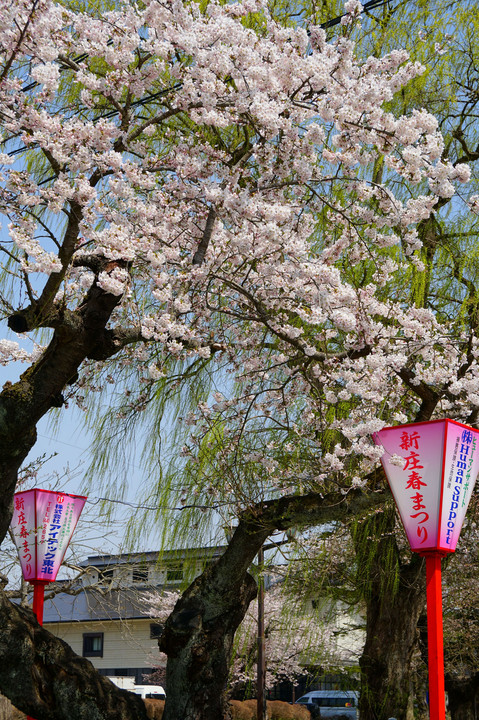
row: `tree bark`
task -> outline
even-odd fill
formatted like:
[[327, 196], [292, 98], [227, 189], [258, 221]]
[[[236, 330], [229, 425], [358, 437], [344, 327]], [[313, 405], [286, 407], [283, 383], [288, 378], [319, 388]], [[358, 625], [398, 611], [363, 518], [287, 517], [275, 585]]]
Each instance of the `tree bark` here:
[[166, 672], [167, 694], [163, 720], [217, 720], [229, 718], [229, 707], [226, 700], [226, 690], [230, 657], [234, 634], [257, 592], [256, 581], [248, 574], [248, 569], [267, 537], [275, 530], [285, 530], [293, 526], [317, 524], [363, 512], [369, 507], [377, 505], [380, 497], [384, 501], [384, 493], [366, 495], [360, 491], [353, 491], [346, 497], [336, 492], [322, 498], [319, 494], [285, 497], [259, 504], [243, 515], [224, 555], [220, 558], [190, 585], [176, 605], [166, 624], [164, 633], [160, 641], [160, 650], [168, 655]]
[[167, 622], [159, 648], [168, 655], [166, 676], [167, 690], [164, 720], [209, 720], [229, 717], [229, 709], [225, 693], [228, 678], [229, 662], [234, 635], [257, 591], [256, 582], [246, 571], [269, 533], [267, 529], [251, 530], [241, 523], [235, 533], [236, 539], [217, 562], [196, 579], [179, 600]]
[[4, 592], [0, 589], [0, 693], [8, 697], [14, 706], [38, 720], [147, 720], [145, 704], [139, 696], [119, 689], [106, 678], [101, 676], [89, 661], [76, 655], [68, 644], [52, 635], [39, 624], [31, 611], [15, 605], [6, 598]]
[[[406, 720], [411, 689], [411, 660], [417, 640], [417, 622], [424, 605], [424, 582], [417, 576], [413, 580], [413, 585], [408, 587], [401, 581], [401, 588], [396, 596], [388, 598], [375, 597], [370, 599], [367, 606], [366, 643], [360, 660], [361, 680], [360, 716], [362, 720], [386, 720], [393, 717], [397, 720]], [[405, 580], [405, 572], [401, 580]]]
[[[414, 553], [408, 563], [401, 562], [396, 544], [394, 529], [394, 508], [389, 508], [384, 512], [369, 519], [355, 536], [358, 558], [359, 572], [365, 576], [365, 596], [367, 609], [365, 645], [360, 659], [361, 679], [361, 693], [359, 706], [360, 720], [387, 720], [391, 718], [406, 720], [412, 684], [411, 669], [412, 656], [417, 645], [417, 626], [419, 617], [425, 606], [425, 573], [423, 559]], [[370, 553], [369, 568], [364, 563], [365, 553]]]
[[[106, 348], [110, 356], [119, 351], [124, 344], [123, 340], [116, 345], [111, 339], [112, 331], [104, 330], [111, 314], [122, 298], [107, 293], [94, 283], [81, 306], [74, 311], [66, 310], [51, 310], [49, 321], [54, 329], [53, 338], [39, 359], [23, 373], [16, 383], [6, 383], [0, 395], [0, 544], [7, 533], [13, 510], [13, 496], [15, 489], [18, 469], [36, 442], [36, 423], [53, 407], [60, 407], [63, 403], [62, 391], [75, 376], [83, 361]], [[26, 330], [36, 326], [47, 326], [39, 309], [27, 308], [10, 317], [14, 325], [20, 325]]]

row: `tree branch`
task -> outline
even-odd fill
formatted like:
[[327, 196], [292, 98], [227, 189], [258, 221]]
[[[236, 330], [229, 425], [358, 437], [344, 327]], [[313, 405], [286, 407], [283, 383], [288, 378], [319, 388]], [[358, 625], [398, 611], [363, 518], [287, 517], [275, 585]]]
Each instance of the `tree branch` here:
[[204, 261], [205, 257], [211, 238], [216, 217], [216, 212], [213, 207], [211, 207], [208, 214], [205, 227], [202, 238], [193, 258], [192, 265], [201, 265]]
[[420, 408], [416, 416], [415, 422], [429, 421], [440, 399], [440, 394], [429, 387], [423, 382], [421, 381], [416, 382], [416, 376], [412, 371], [406, 368], [403, 368], [397, 372], [398, 374], [408, 388], [414, 392], [422, 401]]

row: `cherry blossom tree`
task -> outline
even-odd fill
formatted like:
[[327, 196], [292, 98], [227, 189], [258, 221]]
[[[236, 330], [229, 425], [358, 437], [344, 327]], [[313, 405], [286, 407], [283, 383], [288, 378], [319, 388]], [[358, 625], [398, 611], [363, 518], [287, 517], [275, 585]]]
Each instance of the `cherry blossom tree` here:
[[[230, 421], [235, 403], [220, 394], [204, 411], [203, 431], [197, 431], [201, 422], [194, 417], [196, 438], [187, 450], [196, 461], [192, 468], [202, 468], [203, 459], [216, 447], [215, 465], [221, 465], [217, 476], [210, 464], [204, 475], [206, 492], [218, 492], [220, 476], [228, 478], [231, 503], [235, 497], [244, 503], [250, 490], [258, 496], [271, 486], [270, 472], [276, 481], [286, 469], [293, 488], [311, 482], [312, 468], [334, 445], [340, 460], [347, 458], [335, 478], [339, 486], [344, 482], [343, 472], [364, 482], [364, 474], [344, 451], [349, 441], [340, 435], [341, 424], [362, 391], [356, 383], [351, 394], [345, 390], [348, 380], [341, 367], [338, 373], [337, 393], [328, 393], [325, 382], [316, 396], [297, 380], [301, 373], [299, 356], [288, 356], [292, 373], [279, 379], [265, 363], [264, 355], [256, 369], [264, 373], [261, 384], [251, 382], [234, 429]], [[386, 297], [402, 297], [405, 304], [426, 308], [450, 328], [445, 333], [463, 353], [460, 365], [445, 363], [439, 374], [422, 354], [406, 351], [409, 360], [399, 377], [404, 381], [395, 415], [391, 413], [390, 385], [371, 397], [376, 410], [359, 403], [358, 422], [379, 412], [389, 422], [403, 422], [447, 415], [475, 424], [477, 412], [474, 397], [461, 389], [466, 373], [470, 389], [475, 385], [475, 359], [467, 349], [475, 344], [477, 328], [477, 264], [475, 214], [461, 213], [458, 205], [444, 198], [437, 204], [433, 216], [418, 223], [418, 233], [423, 245], [420, 255], [423, 269], [408, 276], [395, 273], [395, 283], [385, 283]], [[410, 660], [416, 644], [416, 624], [424, 603], [423, 569], [416, 556], [411, 557], [397, 541], [397, 521], [389, 510], [382, 517], [366, 520], [356, 532], [365, 599], [368, 605], [368, 640], [362, 657], [363, 687], [362, 717], [400, 717], [406, 713], [410, 683]], [[398, 96], [398, 108], [426, 102], [437, 111], [448, 138], [443, 152], [457, 164], [477, 161], [475, 126], [477, 99], [470, 71], [477, 61], [477, 46], [466, 22], [453, 43], [445, 33], [443, 7], [435, 16], [430, 5], [422, 29], [411, 33], [412, 15], [408, 12], [402, 21], [415, 57], [428, 53], [431, 69]], [[363, 374], [370, 362], [378, 362], [376, 380], [385, 379], [394, 359], [389, 345], [384, 356], [374, 361], [366, 349]], [[382, 46], [398, 42], [398, 18], [386, 14], [383, 18]], [[368, 280], [367, 267], [356, 264], [356, 283]], [[374, 168], [374, 181], [388, 179], [379, 163]], [[258, 425], [253, 436], [246, 439], [245, 428], [254, 426], [255, 412]], [[416, 371], [422, 363], [428, 370], [419, 383]], [[331, 418], [338, 419], [338, 435], [331, 433]], [[424, 44], [424, 38], [442, 32], [433, 44]], [[247, 453], [238, 453], [235, 441], [240, 438]], [[265, 441], [267, 423], [276, 426]], [[381, 45], [379, 31], [374, 30], [374, 44]], [[303, 416], [305, 407], [312, 408], [305, 424]], [[276, 401], [269, 402], [274, 390], [276, 381]], [[458, 79], [451, 87], [449, 78], [453, 75]], [[304, 333], [307, 322], [298, 322]], [[243, 483], [245, 473], [251, 485]], [[329, 356], [332, 364], [336, 347]], [[281, 402], [287, 407], [278, 413]], [[231, 416], [225, 421], [228, 406]], [[295, 398], [299, 412], [295, 415]], [[199, 437], [203, 444], [197, 449]]]
[[[279, 682], [287, 680], [293, 682], [303, 675], [305, 670], [305, 663], [311, 664], [316, 661], [323, 666], [338, 667], [344, 665], [345, 657], [339, 652], [334, 652], [332, 639], [333, 631], [327, 613], [317, 614], [310, 604], [300, 599], [292, 597], [280, 584], [276, 584], [266, 592], [264, 600], [266, 673], [265, 678], [265, 687], [270, 690]], [[235, 637], [230, 664], [228, 688], [231, 694], [247, 685], [255, 686], [257, 674], [258, 603], [252, 602], [249, 607]], [[149, 592], [145, 598], [150, 615], [161, 623], [166, 621], [180, 597], [180, 592]], [[160, 655], [158, 662], [159, 667], [148, 679], [165, 682], [164, 668], [167, 658]]]
[[[186, 591], [168, 620], [162, 646], [168, 655], [166, 719], [219, 717], [227, 711], [222, 695], [234, 633], [256, 591], [246, 569], [270, 532], [355, 513], [379, 502], [384, 490], [370, 433], [390, 421], [429, 418], [434, 411], [475, 419], [477, 404], [475, 310], [470, 309], [468, 331], [458, 332], [458, 319], [403, 298], [398, 289], [419, 281], [428, 270], [422, 258], [421, 228], [470, 176], [466, 163], [448, 161], [436, 118], [422, 109], [396, 114], [389, 109], [397, 92], [424, 70], [397, 49], [380, 58], [356, 56], [352, 35], [362, 7], [357, 0], [347, 0], [339, 37], [329, 42], [320, 26], [283, 23], [259, 0], [224, 5], [150, 1], [88, 11], [45, 0], [20, 0], [2, 4], [0, 96], [3, 136], [1, 208], [9, 229], [2, 237], [3, 305], [10, 330], [32, 341], [1, 341], [2, 362], [26, 361], [28, 369], [0, 392], [0, 538], [7, 533], [18, 470], [35, 441], [37, 420], [72, 397], [82, 405], [87, 387], [127, 383], [133, 368], [142, 389], [134, 398], [134, 411], [143, 410], [177, 360], [190, 370], [220, 361], [242, 391], [200, 406], [189, 422], [198, 428], [183, 453], [194, 460], [214, 442], [224, 447], [223, 462], [204, 464], [185, 494], [220, 488], [217, 507], [231, 507], [240, 521], [225, 555]], [[35, 718], [143, 717], [142, 704], [95, 676], [89, 664], [37, 626], [27, 611], [15, 609], [2, 595], [0, 690]]]
[[[332, 630], [326, 618], [322, 618], [308, 605], [299, 606], [293, 603], [280, 586], [276, 585], [265, 593], [264, 613], [266, 670], [265, 675], [265, 689], [272, 689], [278, 682], [287, 681], [294, 682], [304, 674], [305, 664], [342, 666], [344, 658], [331, 654], [332, 638]], [[256, 688], [257, 665], [258, 604], [252, 602], [236, 635], [232, 658], [230, 685], [233, 691], [237, 688], [244, 688], [246, 683]]]

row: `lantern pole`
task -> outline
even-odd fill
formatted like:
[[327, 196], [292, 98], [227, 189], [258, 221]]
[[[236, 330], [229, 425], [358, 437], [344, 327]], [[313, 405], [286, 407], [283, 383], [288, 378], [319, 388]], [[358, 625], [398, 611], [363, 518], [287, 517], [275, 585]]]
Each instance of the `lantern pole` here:
[[373, 435], [374, 441], [383, 447], [381, 461], [406, 532], [412, 551], [426, 558], [429, 697], [429, 720], [445, 720], [445, 693], [441, 569], [441, 560], [444, 555], [455, 551], [460, 532], [479, 470], [479, 429], [448, 419], [440, 419], [384, 428]]
[[[46, 583], [38, 580], [34, 580], [30, 583], [33, 585], [33, 605], [32, 610], [36, 617], [39, 624], [43, 626], [43, 619], [44, 597], [45, 587]], [[36, 720], [28, 715], [27, 714], [26, 720]]]
[[444, 669], [443, 634], [442, 603], [441, 567], [441, 560], [444, 553], [436, 550], [428, 553], [424, 553], [426, 561], [427, 612], [428, 646], [429, 703], [429, 710], [430, 720], [445, 720], [445, 692]]
[[266, 666], [265, 665], [265, 637], [264, 614], [264, 604], [265, 600], [264, 589], [264, 545], [258, 552], [258, 613], [257, 630], [258, 634], [257, 639], [257, 652], [258, 656], [257, 663], [257, 716], [258, 720], [265, 720], [266, 716], [265, 677]]
[[45, 582], [35, 580], [31, 583], [33, 586], [33, 611], [36, 617], [39, 624], [43, 626], [43, 614], [44, 602]]

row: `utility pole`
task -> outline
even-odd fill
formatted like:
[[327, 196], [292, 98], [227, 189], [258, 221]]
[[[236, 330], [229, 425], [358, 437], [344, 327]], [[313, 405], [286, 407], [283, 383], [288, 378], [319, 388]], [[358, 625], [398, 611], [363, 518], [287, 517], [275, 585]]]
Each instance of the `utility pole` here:
[[257, 643], [257, 720], [266, 720], [265, 676], [265, 656], [264, 601], [264, 549], [262, 546], [258, 553], [258, 621], [257, 628], [258, 632]]

